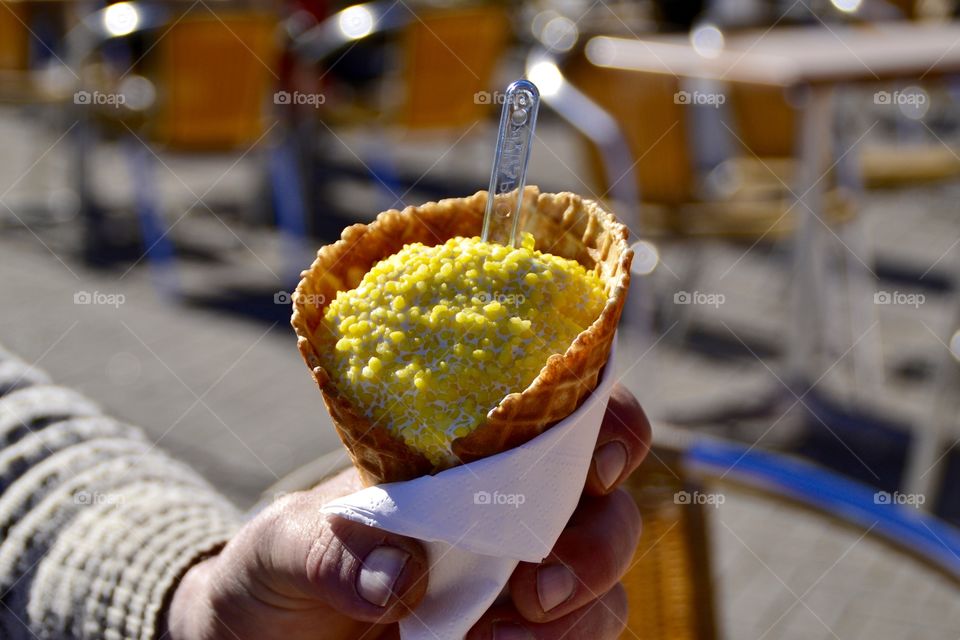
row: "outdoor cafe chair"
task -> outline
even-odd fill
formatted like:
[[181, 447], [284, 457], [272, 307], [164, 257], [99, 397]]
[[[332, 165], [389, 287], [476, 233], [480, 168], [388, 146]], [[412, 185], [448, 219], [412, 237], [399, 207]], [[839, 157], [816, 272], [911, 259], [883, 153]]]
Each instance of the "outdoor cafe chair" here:
[[357, 173], [381, 191], [380, 201], [387, 207], [403, 207], [402, 196], [415, 187], [436, 197], [446, 197], [476, 190], [477, 184], [453, 175], [439, 180], [430, 176], [409, 175], [399, 153], [401, 145], [410, 147], [422, 142], [456, 140], [487, 131], [476, 123], [487, 121], [499, 106], [493, 104], [495, 79], [513, 37], [508, 10], [501, 4], [473, 2], [446, 6], [410, 6], [406, 4], [382, 1], [350, 6], [305, 31], [293, 34], [290, 48], [301, 65], [334, 70], [339, 60], [359, 43], [384, 42], [390, 63], [379, 80], [381, 90], [376, 98], [365, 95], [356, 99], [326, 100], [314, 116], [313, 135], [299, 137], [326, 172], [350, 176], [350, 168], [335, 165], [324, 151], [328, 145], [338, 149], [345, 144], [335, 138], [358, 130], [374, 141], [352, 150], [347, 156], [357, 154], [362, 168]]
[[[741, 177], [732, 188], [714, 189], [699, 175], [691, 149], [690, 107], [677, 98], [683, 90], [677, 78], [667, 75], [597, 67], [588, 61], [581, 47], [560, 56], [543, 47], [533, 49], [527, 59], [527, 75], [540, 84], [544, 103], [584, 136], [586, 153], [592, 159], [591, 168], [596, 192], [612, 201], [638, 239], [680, 242], [695, 239], [718, 239], [753, 244], [778, 240], [792, 235], [797, 215], [795, 198], [787, 187], [757, 189]], [[835, 188], [827, 196], [827, 222], [840, 227], [856, 219], [854, 207], [843, 189]], [[670, 314], [665, 314], [667, 325], [675, 319], [678, 329], [671, 332], [673, 341], [682, 338], [691, 322], [689, 306], [676, 305]], [[695, 252], [680, 288], [693, 292], [704, 265]], [[649, 317], [657, 306], [648, 288], [641, 283], [642, 308]], [[863, 292], [851, 291], [847, 297], [869, 299]], [[852, 287], [861, 284], [861, 279], [848, 279]], [[649, 326], [652, 321], [646, 318], [640, 324]], [[846, 263], [847, 272], [857, 267]], [[854, 357], [865, 357], [859, 351]]]
[[[290, 247], [283, 252], [290, 262], [278, 269], [288, 280], [296, 276], [302, 256], [304, 214], [299, 173], [290, 169], [282, 144], [271, 138], [270, 116], [279, 54], [280, 32], [278, 15], [257, 3], [239, 3], [211, 8], [179, 6], [188, 12], [179, 16], [170, 5], [147, 2], [115, 4], [85, 17], [81, 25], [68, 35], [71, 62], [79, 68], [86, 67], [107, 41], [133, 33], [152, 36], [140, 65], [157, 97], [137, 111], [122, 109], [91, 109], [89, 104], [74, 109], [82, 122], [75, 147], [77, 188], [91, 229], [88, 252], [95, 251], [104, 223], [92, 200], [89, 155], [97, 138], [107, 132], [125, 141], [124, 147], [146, 259], [154, 269], [159, 292], [176, 296], [183, 294], [175, 263], [177, 250], [171, 236], [178, 221], [193, 211], [215, 214], [200, 197], [185, 211], [177, 211], [171, 221], [165, 218], [157, 181], [165, 165], [159, 154], [180, 154], [193, 157], [209, 155], [235, 157], [235, 163], [250, 154], [257, 158], [271, 187], [276, 221]], [[122, 91], [109, 77], [106, 86], [84, 86], [81, 91]], [[130, 28], [112, 26], [109, 20], [122, 10]], [[226, 222], [219, 220], [231, 236], [239, 238]]]

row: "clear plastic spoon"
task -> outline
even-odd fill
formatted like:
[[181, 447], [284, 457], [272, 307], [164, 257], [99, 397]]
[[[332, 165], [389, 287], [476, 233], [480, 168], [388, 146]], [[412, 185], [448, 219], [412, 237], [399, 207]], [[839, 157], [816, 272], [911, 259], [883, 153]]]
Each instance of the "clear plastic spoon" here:
[[517, 80], [507, 88], [504, 100], [490, 182], [481, 239], [486, 242], [493, 242], [512, 247], [517, 246], [517, 235], [520, 212], [523, 202], [522, 196], [540, 100], [539, 92], [534, 84], [526, 80]]

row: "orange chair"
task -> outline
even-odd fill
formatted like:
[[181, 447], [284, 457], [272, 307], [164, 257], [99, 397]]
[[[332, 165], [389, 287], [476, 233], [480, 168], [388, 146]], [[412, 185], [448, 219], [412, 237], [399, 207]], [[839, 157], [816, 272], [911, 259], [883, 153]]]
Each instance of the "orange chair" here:
[[[687, 125], [689, 107], [676, 98], [682, 89], [677, 78], [667, 74], [647, 73], [595, 66], [581, 54], [574, 54], [565, 61], [562, 72], [570, 82], [615, 119], [630, 149], [634, 162], [633, 171], [642, 201], [640, 227], [645, 235], [688, 236], [718, 236], [747, 239], [761, 237], [773, 240], [788, 235], [794, 227], [795, 209], [793, 196], [784, 184], [768, 179], [758, 187], [742, 172], [731, 177], [718, 189], [714, 189], [697, 174], [691, 154], [692, 134]], [[829, 195], [829, 218], [836, 223], [849, 219], [854, 213], [840, 191], [835, 191]], [[609, 188], [598, 149], [587, 141], [592, 160], [592, 171], [601, 194]], [[792, 145], [792, 135], [777, 133]], [[759, 135], [749, 139], [765, 141], [766, 137]]]
[[[413, 10], [402, 3], [371, 2], [349, 7], [329, 17], [320, 24], [294, 38], [291, 47], [302, 64], [313, 65], [335, 58], [357, 42], [377, 35], [389, 35], [397, 47], [399, 63], [396, 76], [385, 78], [390, 90], [386, 98], [374, 104], [324, 104], [323, 117], [339, 124], [370, 124], [371, 120], [401, 129], [423, 131], [461, 127], [487, 117], [491, 106], [475, 99], [478, 92], [491, 90], [493, 76], [510, 40], [511, 28], [505, 8], [499, 5], [483, 4]], [[356, 22], [366, 26], [356, 33], [348, 25]]]
[[[798, 120], [796, 112], [779, 88], [736, 83], [730, 87], [731, 103], [739, 137], [746, 153], [734, 161], [738, 167], [756, 181], [769, 183], [771, 178], [788, 180], [794, 167], [793, 163], [795, 138], [792, 134], [796, 129]], [[942, 181], [960, 176], [960, 159], [955, 152], [938, 141], [922, 143], [896, 144], [866, 143], [859, 155], [859, 177], [867, 188], [894, 188]], [[770, 176], [771, 168], [777, 176]]]
[[266, 130], [266, 104], [274, 83], [274, 71], [279, 53], [277, 45], [277, 19], [272, 13], [244, 12], [221, 13], [216, 17], [204, 12], [188, 16], [173, 25], [159, 41], [153, 63], [160, 92], [157, 114], [149, 123], [151, 137], [168, 148], [180, 150], [213, 151], [228, 149], [244, 149], [255, 142]]
[[[765, 181], [748, 182], [747, 173], [701, 176], [691, 152], [693, 131], [688, 126], [690, 111], [678, 79], [670, 74], [597, 66], [590, 62], [582, 50], [575, 50], [561, 62], [535, 51], [527, 60], [528, 74], [541, 75], [558, 85], [556, 91], [544, 92], [544, 101], [587, 136], [584, 136], [597, 191], [605, 197], [618, 183], [634, 181], [639, 203], [622, 207], [624, 212], [633, 212], [633, 219], [624, 215], [637, 237], [671, 240], [706, 238], [751, 242], [774, 241], [793, 235], [801, 213], [788, 179], [781, 182], [764, 175]], [[660, 310], [665, 325], [678, 324], [678, 328], [670, 332], [670, 341], [683, 340], [691, 323], [690, 305], [658, 305], [653, 299], [643, 299], [636, 307], [649, 317], [639, 319], [641, 326], [651, 326], [654, 309]], [[588, 105], [613, 121], [628, 151], [614, 163], [610, 146], [601, 154], [596, 134], [589, 129], [598, 116], [583, 117]], [[827, 192], [824, 222], [836, 226], [844, 223], [848, 232], [856, 216], [852, 201], [843, 189], [833, 188]], [[701, 253], [694, 251], [680, 282], [680, 290], [695, 291], [705, 266]], [[863, 279], [847, 278], [848, 297], [866, 301], [871, 290]], [[863, 341], [854, 353], [854, 363], [876, 362], [876, 347]], [[847, 272], [857, 271], [849, 252], [844, 255]], [[778, 402], [779, 389], [772, 392], [763, 409]], [[651, 295], [641, 288], [641, 296]]]
[[[351, 6], [295, 38], [291, 46], [301, 64], [310, 65], [336, 59], [358, 40], [385, 36], [390, 46], [396, 47], [397, 70], [380, 79], [386, 89], [372, 99], [367, 95], [327, 102], [318, 113], [319, 131], [358, 128], [375, 137], [376, 155], [363, 158], [364, 172], [371, 174], [373, 184], [382, 190], [381, 207], [401, 206], [400, 195], [408, 185], [414, 184], [438, 197], [474, 187], [435, 183], [403, 175], [392, 149], [402, 140], [405, 145], [431, 137], [455, 137], [477, 122], [489, 118], [498, 107], [481, 97], [484, 92], [488, 99], [494, 94], [493, 77], [513, 35], [506, 8], [499, 4], [472, 3], [441, 8], [417, 8], [416, 12], [405, 4], [383, 1]], [[349, 168], [331, 166], [325, 157], [317, 162], [329, 173], [354, 172]], [[351, 25], [363, 26], [356, 31]]]
[[29, 32], [26, 25], [28, 17], [27, 9], [24, 3], [13, 3], [6, 1], [0, 1], [0, 72], [26, 72], [29, 52]]
[[678, 504], [674, 496], [681, 492], [695, 493], [698, 485], [683, 469], [681, 453], [674, 450], [657, 448], [646, 463], [633, 474], [625, 487], [635, 500], [643, 520], [643, 531], [630, 568], [622, 580], [629, 602], [627, 630], [621, 637], [639, 640], [711, 640], [718, 637], [711, 561], [709, 550], [705, 506], [698, 504]]
[[490, 105], [475, 99], [478, 92], [490, 91], [494, 72], [509, 42], [510, 26], [503, 8], [496, 6], [478, 6], [452, 10], [434, 10], [422, 13], [408, 24], [401, 35], [403, 68], [401, 75], [403, 90], [403, 100], [391, 123], [405, 129], [417, 131], [460, 128], [486, 118], [490, 113]]
[[0, 0], [0, 95], [4, 100], [21, 102], [35, 98], [29, 74], [30, 31], [27, 25], [30, 18], [29, 10], [25, 3]]
[[[268, 131], [268, 112], [279, 52], [278, 20], [274, 12], [259, 9], [219, 8], [216, 14], [197, 8], [181, 15], [159, 13], [154, 6], [139, 4], [136, 9], [151, 18], [143, 28], [157, 34], [139, 70], [156, 86], [156, 102], [142, 112], [114, 108], [93, 110], [98, 122], [127, 138], [131, 172], [146, 256], [157, 269], [159, 289], [166, 294], [179, 295], [179, 283], [171, 264], [175, 249], [169, 236], [172, 226], [163, 220], [155, 176], [158, 169], [153, 145], [170, 153], [251, 153]], [[88, 251], [95, 257], [99, 226], [103, 224], [94, 204], [87, 202], [83, 211], [88, 211]], [[80, 193], [88, 194], [88, 168], [80, 161]], [[121, 92], [123, 83], [107, 75], [105, 90]], [[207, 207], [198, 193], [198, 200], [191, 208], [202, 210]], [[94, 34], [105, 40], [110, 34]], [[293, 260], [297, 255], [287, 252]]]

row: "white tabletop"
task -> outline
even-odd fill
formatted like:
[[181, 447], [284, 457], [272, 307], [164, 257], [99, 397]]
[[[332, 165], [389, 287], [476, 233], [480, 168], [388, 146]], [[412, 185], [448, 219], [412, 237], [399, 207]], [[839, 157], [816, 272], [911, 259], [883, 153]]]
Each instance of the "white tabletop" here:
[[587, 58], [595, 65], [682, 76], [788, 86], [800, 84], [823, 84], [901, 79], [918, 79], [960, 72], [960, 24], [929, 24], [892, 22], [860, 26], [823, 26], [776, 28], [765, 31], [742, 32], [728, 36], [722, 49], [703, 55], [696, 50], [686, 36], [669, 36], [633, 39], [598, 36], [587, 42]]

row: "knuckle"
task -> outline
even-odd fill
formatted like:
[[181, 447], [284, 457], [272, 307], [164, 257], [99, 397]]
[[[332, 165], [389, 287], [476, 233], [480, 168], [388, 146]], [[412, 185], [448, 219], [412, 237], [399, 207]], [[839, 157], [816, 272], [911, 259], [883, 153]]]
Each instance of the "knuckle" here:
[[620, 440], [628, 450], [631, 468], [639, 464], [647, 454], [652, 437], [651, 427], [645, 415], [636, 400], [629, 392], [623, 391], [623, 393], [613, 395], [602, 428], [606, 435], [601, 437], [600, 441]]
[[349, 554], [345, 554], [344, 546], [338, 543], [336, 537], [330, 528], [325, 527], [320, 530], [320, 535], [316, 538], [306, 551], [304, 559], [304, 567], [308, 580], [315, 584], [321, 584], [327, 576], [340, 576], [353, 573], [354, 567], [347, 566], [353, 558]]

